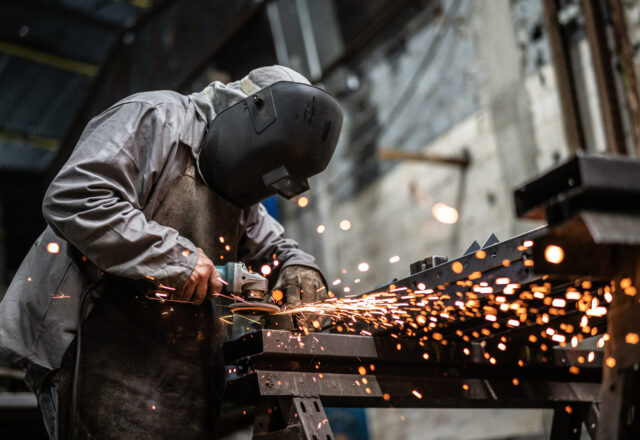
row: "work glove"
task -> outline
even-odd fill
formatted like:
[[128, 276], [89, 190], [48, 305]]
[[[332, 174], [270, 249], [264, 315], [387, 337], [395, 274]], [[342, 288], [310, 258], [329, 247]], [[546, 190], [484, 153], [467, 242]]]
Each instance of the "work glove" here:
[[[328, 290], [321, 273], [315, 269], [309, 267], [297, 265], [292, 265], [282, 269], [272, 291], [272, 298], [275, 303], [281, 306], [284, 301], [289, 309], [302, 303], [311, 303], [323, 301], [328, 298]], [[306, 328], [311, 331], [320, 330], [324, 323], [326, 317], [321, 316], [308, 313], [295, 314], [295, 321], [298, 327], [302, 328]]]

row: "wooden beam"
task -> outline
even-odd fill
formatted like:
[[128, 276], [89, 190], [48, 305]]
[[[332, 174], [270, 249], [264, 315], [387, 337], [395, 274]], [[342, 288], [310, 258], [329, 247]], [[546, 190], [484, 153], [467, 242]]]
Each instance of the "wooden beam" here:
[[584, 130], [580, 119], [578, 99], [574, 75], [570, 63], [570, 55], [565, 41], [562, 34], [561, 26], [558, 20], [558, 0], [543, 0], [544, 17], [548, 41], [550, 46], [558, 90], [560, 99], [561, 111], [565, 135], [570, 152], [574, 153], [580, 150], [584, 150], [586, 145]]
[[607, 42], [607, 24], [605, 20], [605, 13], [600, 2], [592, 0], [582, 0], [582, 9], [592, 58], [592, 62], [595, 74], [607, 147], [610, 152], [621, 154], [626, 154], [625, 135], [620, 105], [618, 100], [612, 62], [612, 53]]

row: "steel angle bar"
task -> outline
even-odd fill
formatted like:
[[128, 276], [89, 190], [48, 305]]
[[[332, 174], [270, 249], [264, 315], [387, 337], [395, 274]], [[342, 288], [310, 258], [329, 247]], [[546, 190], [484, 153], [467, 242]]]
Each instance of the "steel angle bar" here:
[[[602, 353], [594, 349], [593, 360], [586, 362], [591, 350], [555, 347], [546, 353], [533, 344], [525, 342], [513, 345], [514, 350], [494, 350], [490, 353], [498, 359], [499, 366], [490, 365], [485, 354], [489, 348], [495, 348], [483, 341], [470, 343], [451, 341], [445, 346], [435, 341], [422, 342], [415, 338], [404, 337], [396, 338], [323, 333], [299, 334], [278, 330], [260, 330], [240, 338], [225, 345], [225, 360], [239, 376], [255, 369], [293, 369], [301, 371], [356, 372], [359, 365], [374, 364], [375, 368], [389, 372], [400, 371], [414, 371], [422, 375], [436, 375], [445, 368], [473, 368], [476, 373], [491, 376], [503, 374], [504, 369], [519, 369], [532, 367], [546, 378], [554, 374], [569, 380], [573, 379], [567, 372], [567, 367], [576, 366], [585, 371], [592, 369], [598, 372], [597, 377], [588, 376], [576, 380], [599, 381], [599, 368], [602, 364]], [[465, 353], [464, 348], [470, 348], [470, 354]], [[562, 368], [553, 371], [553, 366]], [[483, 365], [487, 369], [479, 370]], [[577, 359], [582, 356], [582, 363]]]
[[[511, 262], [526, 259], [529, 255], [528, 249], [523, 249], [523, 243], [530, 240], [534, 240], [546, 233], [546, 227], [540, 227], [529, 232], [487, 247], [484, 251], [484, 257], [480, 258], [474, 253], [463, 256], [457, 259], [439, 265], [394, 282], [382, 286], [374, 291], [367, 293], [373, 293], [383, 291], [394, 285], [397, 289], [404, 288], [416, 289], [421, 282], [428, 288], [434, 289], [438, 286], [444, 286], [457, 281], [466, 279], [475, 272], [484, 273], [503, 266], [506, 261]], [[460, 270], [454, 272], [453, 265], [456, 261], [462, 265]]]
[[[225, 345], [225, 362], [238, 370], [238, 374], [257, 368], [289, 367], [304, 370], [317, 370], [320, 363], [323, 370], [331, 369], [335, 371], [354, 370], [361, 364], [375, 363], [379, 368], [385, 365], [389, 368], [423, 368], [484, 364], [488, 362], [484, 355], [484, 344], [479, 342], [471, 344], [462, 342], [452, 341], [445, 346], [435, 341], [420, 342], [417, 338], [403, 337], [398, 338], [322, 333], [298, 334], [287, 331], [263, 329], [246, 335]], [[501, 362], [514, 367], [522, 357], [506, 351], [501, 358]], [[472, 356], [465, 355], [463, 348], [475, 346]], [[567, 356], [562, 365], [569, 365], [566, 361], [578, 359], [577, 356]], [[526, 365], [538, 365], [534, 356], [528, 355], [532, 360]], [[428, 360], [423, 357], [424, 352], [429, 354]], [[532, 352], [536, 349], [530, 346], [528, 351]]]
[[371, 375], [320, 373], [309, 373], [286, 371], [257, 371], [229, 383], [225, 395], [227, 399], [239, 403], [250, 404], [262, 397], [293, 396], [306, 397], [317, 396], [325, 406], [360, 407], [445, 407], [458, 408], [462, 407], [479, 408], [541, 408], [554, 407], [556, 402], [582, 402], [589, 403], [598, 401], [599, 383], [522, 380], [514, 381], [515, 377], [509, 377], [486, 379], [478, 378], [423, 377], [411, 376]]

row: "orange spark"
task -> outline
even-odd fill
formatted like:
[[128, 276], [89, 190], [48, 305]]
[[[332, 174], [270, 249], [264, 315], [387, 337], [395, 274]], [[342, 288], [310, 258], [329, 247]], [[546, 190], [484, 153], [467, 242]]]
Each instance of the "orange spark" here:
[[553, 264], [559, 264], [563, 261], [565, 256], [564, 251], [560, 246], [554, 245], [548, 245], [545, 249], [544, 253], [546, 261], [547, 261]]
[[302, 208], [306, 207], [309, 203], [309, 199], [305, 196], [300, 196], [302, 197], [298, 198], [297, 203], [300, 208]]
[[60, 245], [56, 242], [51, 242], [47, 244], [46, 248], [48, 252], [52, 254], [56, 254], [59, 253], [60, 249]]
[[432, 214], [436, 220], [442, 223], [447, 224], [454, 224], [458, 221], [459, 215], [458, 211], [454, 208], [447, 205], [443, 203], [436, 203], [432, 209]]

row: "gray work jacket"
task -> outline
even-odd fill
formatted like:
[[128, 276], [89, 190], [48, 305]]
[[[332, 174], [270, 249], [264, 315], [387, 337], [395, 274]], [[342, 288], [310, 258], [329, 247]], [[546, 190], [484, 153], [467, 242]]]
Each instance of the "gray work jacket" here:
[[[0, 358], [13, 366], [27, 369], [27, 383], [33, 387], [46, 372], [59, 367], [63, 354], [75, 336], [80, 296], [93, 279], [92, 273], [102, 271], [117, 276], [137, 280], [151, 279], [166, 286], [181, 287], [193, 270], [197, 259], [196, 244], [179, 235], [177, 231], [150, 220], [174, 181], [180, 176], [188, 155], [196, 157], [210, 118], [215, 116], [207, 92], [185, 96], [167, 90], [136, 94], [121, 101], [90, 121], [70, 158], [50, 185], [43, 202], [43, 212], [49, 226], [36, 241], [15, 276], [0, 306]], [[275, 253], [283, 268], [293, 264], [315, 267], [314, 258], [300, 250], [295, 242], [283, 237], [283, 228], [260, 204], [243, 211], [240, 222], [243, 233], [239, 254], [242, 261], [254, 266], [270, 260]], [[183, 215], [199, 215], [193, 211]]]

